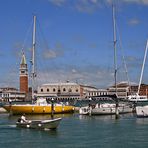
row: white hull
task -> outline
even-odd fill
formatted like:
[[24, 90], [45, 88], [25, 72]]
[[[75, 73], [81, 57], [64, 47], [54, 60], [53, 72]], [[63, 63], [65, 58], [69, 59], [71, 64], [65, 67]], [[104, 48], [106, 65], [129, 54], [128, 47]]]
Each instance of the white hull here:
[[58, 126], [61, 120], [61, 118], [55, 118], [57, 119], [43, 120], [30, 120], [26, 122], [20, 123], [22, 122], [16, 122], [17, 127], [25, 128], [40, 129], [56, 129]]
[[[96, 106], [95, 108], [87, 107], [89, 106], [85, 107], [81, 107], [79, 111], [79, 114], [86, 115], [90, 114], [91, 115], [114, 115], [116, 110], [115, 105], [116, 104], [104, 104], [101, 106]], [[132, 112], [132, 108], [128, 107], [130, 106], [124, 105], [123, 106], [119, 106], [118, 109], [119, 114], [129, 113]]]
[[0, 113], [6, 113], [7, 112], [4, 108], [0, 107]]
[[[114, 115], [116, 110], [116, 108], [94, 108], [93, 110], [92, 108], [91, 114], [94, 115]], [[132, 109], [130, 107], [126, 106], [127, 107], [118, 107], [118, 110], [119, 114], [123, 114], [132, 112]]]
[[148, 117], [148, 105], [144, 105], [146, 106], [137, 106], [136, 109], [136, 113], [137, 117]]

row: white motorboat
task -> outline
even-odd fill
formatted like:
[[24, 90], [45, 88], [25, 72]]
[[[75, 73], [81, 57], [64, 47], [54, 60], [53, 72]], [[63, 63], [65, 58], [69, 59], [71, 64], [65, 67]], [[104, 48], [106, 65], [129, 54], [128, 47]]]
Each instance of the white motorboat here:
[[[101, 104], [97, 104], [94, 106], [90, 106], [90, 105], [85, 107], [81, 107], [79, 111], [79, 114], [86, 115], [115, 115], [116, 111], [116, 104], [110, 103], [105, 103]], [[119, 104], [118, 110], [119, 112], [119, 114], [129, 113], [132, 112], [132, 109], [129, 105], [125, 104]]]
[[40, 129], [56, 129], [58, 126], [62, 118], [54, 118], [56, 119], [42, 120], [28, 120], [24, 122], [18, 121], [16, 123], [17, 128], [18, 127], [25, 128]]

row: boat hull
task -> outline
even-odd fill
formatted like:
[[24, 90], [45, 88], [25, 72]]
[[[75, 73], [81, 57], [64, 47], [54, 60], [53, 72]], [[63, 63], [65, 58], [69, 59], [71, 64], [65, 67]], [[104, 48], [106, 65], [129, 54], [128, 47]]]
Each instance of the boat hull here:
[[[94, 108], [93, 110], [92, 108], [91, 114], [94, 115], [115, 115], [116, 109], [114, 108]], [[128, 107], [118, 107], [119, 114], [131, 113], [132, 111], [132, 109]]]
[[137, 106], [136, 109], [136, 113], [137, 117], [143, 117], [141, 118], [148, 117], [148, 105], [144, 106]]
[[40, 129], [56, 129], [58, 126], [61, 120], [61, 118], [55, 118], [57, 119], [45, 120], [31, 120], [26, 122], [20, 123], [22, 122], [16, 122], [16, 126], [21, 128], [25, 128]]
[[[81, 107], [79, 111], [79, 114], [88, 115], [88, 114], [91, 115], [115, 115], [116, 110], [115, 105], [110, 105], [110, 107], [97, 107], [93, 108], [86, 106], [88, 107]], [[118, 108], [119, 114], [131, 113], [132, 112], [132, 108], [128, 106], [119, 106]]]
[[[51, 114], [52, 112], [51, 106], [46, 105], [46, 106], [29, 105], [4, 105], [3, 108], [7, 110], [9, 113], [14, 114], [24, 114], [22, 113], [29, 114]], [[62, 106], [54, 106], [54, 112], [55, 114], [62, 113], [70, 113], [74, 111], [74, 107], [72, 106], [64, 106], [60, 105]]]

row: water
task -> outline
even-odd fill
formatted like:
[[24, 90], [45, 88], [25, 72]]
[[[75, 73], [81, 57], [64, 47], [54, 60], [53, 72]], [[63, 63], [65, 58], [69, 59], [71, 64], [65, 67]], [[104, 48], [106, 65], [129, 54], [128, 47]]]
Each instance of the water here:
[[[7, 148], [9, 147], [14, 148], [126, 148], [144, 148], [148, 146], [148, 118], [137, 118], [132, 114], [122, 115], [119, 120], [115, 120], [113, 116], [84, 116], [76, 114], [66, 115], [61, 115], [63, 118], [60, 125], [56, 131], [45, 131], [30, 129], [25, 129], [17, 128], [15, 125], [16, 119], [17, 121], [18, 116], [10, 116], [7, 114], [0, 114], [0, 148]], [[37, 116], [26, 116], [30, 119], [32, 118], [36, 119], [40, 118], [41, 119], [45, 119], [49, 118], [49, 115], [44, 115], [40, 116], [36, 115]]]

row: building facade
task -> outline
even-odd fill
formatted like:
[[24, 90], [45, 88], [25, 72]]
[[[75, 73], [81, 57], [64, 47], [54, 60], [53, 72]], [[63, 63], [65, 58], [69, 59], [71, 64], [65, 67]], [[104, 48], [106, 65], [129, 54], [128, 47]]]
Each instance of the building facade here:
[[130, 87], [129, 87], [128, 83], [124, 82], [121, 82], [117, 84], [117, 90], [116, 90], [115, 86], [112, 86], [108, 88], [108, 94], [111, 95], [116, 94], [116, 91], [117, 93], [118, 98], [124, 99], [128, 96], [130, 91]]
[[65, 83], [54, 83], [44, 84], [39, 87], [38, 87], [36, 96], [39, 97], [54, 97], [58, 99], [59, 100], [68, 100], [85, 99], [89, 99], [87, 98], [92, 97], [102, 95], [106, 95], [107, 93], [107, 91], [106, 90], [98, 89], [94, 87], [85, 85], [83, 85], [76, 83], [72, 83], [69, 82]]
[[[123, 99], [127, 98], [128, 95], [135, 94], [138, 92], [138, 85], [134, 84], [130, 85], [132, 86], [127, 85], [129, 84], [125, 82], [121, 82], [117, 84], [117, 94], [119, 98]], [[148, 85], [144, 84], [141, 84], [140, 88], [139, 95], [147, 95], [148, 97]], [[111, 94], [115, 94], [116, 92], [115, 86], [112, 86], [108, 88], [108, 93]]]
[[3, 101], [7, 102], [11, 100], [12, 101], [24, 101], [26, 96], [26, 94], [17, 90], [16, 88], [4, 87], [6, 88], [0, 88], [0, 100]]

